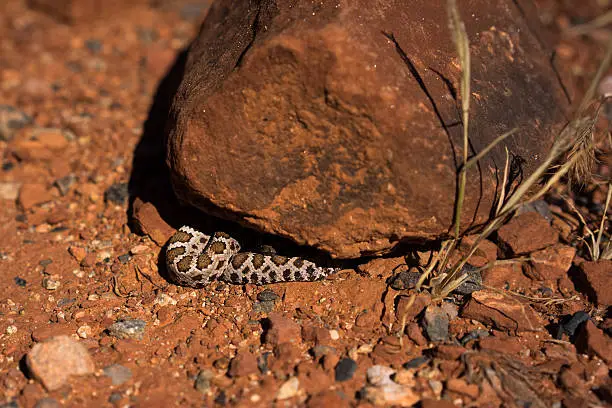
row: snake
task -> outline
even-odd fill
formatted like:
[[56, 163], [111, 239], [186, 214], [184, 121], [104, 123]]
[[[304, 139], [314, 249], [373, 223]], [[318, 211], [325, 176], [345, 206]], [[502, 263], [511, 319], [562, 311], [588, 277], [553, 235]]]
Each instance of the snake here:
[[202, 287], [214, 281], [221, 281], [233, 284], [243, 285], [248, 283], [258, 285], [283, 282], [308, 281], [317, 281], [325, 279], [328, 275], [337, 272], [340, 268], [321, 267], [312, 262], [300, 257], [290, 257], [274, 254], [268, 254], [253, 252], [240, 252], [241, 248], [237, 240], [223, 232], [216, 232], [211, 236], [188, 226], [181, 226], [170, 239], [166, 248], [166, 263], [168, 271], [179, 284], [192, 287]]

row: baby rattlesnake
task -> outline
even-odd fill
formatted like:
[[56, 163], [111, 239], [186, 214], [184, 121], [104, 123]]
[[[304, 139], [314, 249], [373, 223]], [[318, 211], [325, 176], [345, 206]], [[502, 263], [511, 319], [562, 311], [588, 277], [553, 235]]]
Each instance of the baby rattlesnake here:
[[166, 252], [166, 262], [169, 271], [178, 282], [184, 285], [194, 287], [201, 287], [215, 280], [236, 284], [243, 284], [250, 283], [259, 285], [273, 283], [291, 281], [313, 281], [320, 280], [339, 269], [320, 267], [309, 261], [296, 257], [288, 257], [248, 252], [240, 252], [240, 246], [237, 241], [224, 232], [216, 232], [212, 237], [187, 226], [183, 226], [173, 235], [168, 244]]

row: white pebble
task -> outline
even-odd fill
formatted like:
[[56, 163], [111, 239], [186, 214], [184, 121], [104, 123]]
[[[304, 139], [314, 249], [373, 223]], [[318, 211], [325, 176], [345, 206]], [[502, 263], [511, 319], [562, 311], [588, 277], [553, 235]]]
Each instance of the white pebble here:
[[340, 337], [339, 332], [338, 334], [337, 330], [330, 330], [329, 333], [332, 340], [338, 340]]
[[91, 327], [87, 325], [82, 325], [84, 326], [80, 326], [77, 330], [77, 333], [79, 337], [85, 339], [91, 336], [92, 334], [92, 329]]
[[6, 329], [6, 333], [9, 335], [11, 335], [17, 332], [17, 327], [13, 325], [8, 325]]
[[292, 377], [284, 383], [281, 386], [278, 391], [276, 396], [276, 400], [283, 400], [291, 398], [298, 394], [299, 386], [299, 381], [297, 377]]

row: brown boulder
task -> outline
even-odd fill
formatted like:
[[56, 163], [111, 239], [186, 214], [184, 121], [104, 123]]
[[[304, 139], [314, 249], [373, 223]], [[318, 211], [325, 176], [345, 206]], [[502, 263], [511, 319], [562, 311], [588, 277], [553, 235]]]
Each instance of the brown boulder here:
[[[462, 131], [456, 93], [461, 76], [447, 20], [446, 3], [422, 0], [370, 2], [366, 0], [333, 2], [224, 0], [215, 2], [188, 54], [184, 77], [171, 107], [167, 159], [178, 198], [207, 212], [326, 250], [338, 258], [387, 253], [401, 240], [435, 238], [447, 233], [452, 221]], [[458, 2], [471, 42], [473, 98], [471, 108], [471, 146], [479, 152], [497, 136], [520, 124], [520, 132], [506, 143], [512, 155], [523, 159], [525, 176], [541, 161], [563, 121], [567, 102], [546, 53], [533, 30], [537, 22], [529, 21], [531, 2], [522, 0], [520, 9], [512, 0]], [[486, 219], [497, 186], [496, 169], [504, 168], [505, 154], [501, 144], [468, 175], [467, 199], [464, 208], [464, 225]]]

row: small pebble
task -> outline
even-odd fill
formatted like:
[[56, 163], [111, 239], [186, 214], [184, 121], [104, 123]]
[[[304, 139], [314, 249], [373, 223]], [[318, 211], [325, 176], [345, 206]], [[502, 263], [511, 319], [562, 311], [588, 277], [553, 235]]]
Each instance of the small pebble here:
[[222, 406], [225, 406], [227, 402], [227, 398], [224, 390], [221, 390], [214, 400], [215, 403]]
[[268, 363], [269, 357], [274, 354], [271, 352], [265, 352], [260, 356], [259, 356], [257, 360], [257, 364], [259, 371], [263, 374], [265, 374], [269, 372]]
[[339, 339], [340, 337], [340, 336], [337, 330], [329, 330], [330, 338], [335, 341]]
[[390, 285], [393, 289], [397, 290], [401, 290], [410, 289], [415, 287], [421, 274], [417, 272], [402, 271], [394, 277]]
[[211, 387], [211, 381], [214, 375], [210, 370], [201, 370], [198, 374], [195, 381], [194, 386], [195, 389], [202, 393], [206, 393], [210, 391]]
[[128, 263], [131, 259], [131, 255], [129, 254], [118, 255], [118, 260], [123, 264], [124, 264]]
[[142, 244], [134, 246], [130, 250], [130, 254], [135, 255], [144, 253], [150, 251], [150, 248], [146, 245]]
[[0, 141], [7, 141], [12, 139], [17, 131], [29, 124], [32, 123], [32, 117], [12, 106], [6, 105], [0, 105]]
[[430, 341], [435, 342], [441, 342], [447, 340], [449, 336], [449, 316], [441, 307], [433, 306], [427, 306], [422, 323], [425, 329], [426, 334]]
[[14, 201], [18, 198], [20, 189], [22, 184], [18, 182], [0, 182], [0, 200]]
[[122, 365], [117, 364], [113, 364], [104, 368], [103, 371], [104, 375], [111, 378], [113, 385], [120, 385], [128, 381], [132, 378], [132, 373], [129, 368]]
[[464, 346], [471, 341], [487, 337], [490, 335], [488, 331], [488, 330], [481, 329], [477, 329], [471, 331], [461, 338], [460, 343]]
[[111, 325], [108, 329], [109, 334], [115, 337], [122, 339], [133, 338], [133, 339], [142, 340], [146, 326], [146, 322], [140, 319], [123, 319], [125, 320], [120, 320]]
[[275, 292], [269, 289], [266, 289], [261, 292], [257, 294], [257, 299], [262, 302], [271, 301], [275, 301], [280, 298], [279, 297]]
[[24, 279], [19, 277], [15, 277], [14, 280], [15, 284], [21, 287], [25, 287], [27, 283], [28, 282]]
[[419, 356], [403, 364], [402, 367], [405, 369], [410, 369], [417, 368], [429, 362], [430, 359], [426, 356]]
[[92, 328], [88, 325], [82, 325], [84, 326], [80, 326], [77, 330], [77, 333], [79, 337], [85, 339], [92, 336]]
[[339, 382], [350, 380], [353, 376], [357, 368], [357, 363], [353, 359], [349, 358], [342, 358], [338, 363], [335, 368], [335, 380]]
[[97, 54], [102, 48], [102, 43], [100, 40], [96, 39], [87, 39], [84, 44], [92, 53]]
[[52, 398], [46, 397], [48, 398], [43, 398], [37, 401], [35, 405], [34, 404], [34, 408], [59, 408], [61, 407], [60, 403], [56, 400]]
[[42, 283], [43, 288], [47, 289], [48, 290], [56, 290], [61, 286], [61, 282], [59, 281], [58, 277], [54, 275], [55, 276], [50, 276], [43, 278]]
[[299, 386], [299, 381], [297, 377], [292, 377], [284, 383], [281, 386], [278, 391], [276, 396], [276, 400], [283, 400], [291, 398], [298, 394]]
[[59, 191], [62, 196], [65, 196], [70, 190], [70, 189], [75, 182], [76, 181], [76, 177], [74, 175], [70, 174], [70, 175], [65, 176], [55, 180], [55, 185]]
[[482, 289], [482, 277], [480, 271], [475, 267], [469, 264], [465, 264], [462, 269], [462, 273], [467, 273], [468, 276], [466, 280], [457, 287], [453, 292], [455, 294], [464, 295], [468, 295], [474, 292]]
[[337, 352], [336, 348], [324, 345], [318, 345], [313, 347], [310, 351], [313, 356], [317, 359], [331, 353], [337, 353]]
[[272, 301], [264, 301], [262, 302], [255, 302], [253, 305], [253, 312], [256, 313], [262, 313], [267, 314], [271, 313], [274, 309], [275, 303]]
[[39, 260], [39, 265], [43, 267], [43, 268], [53, 263], [53, 260], [51, 259], [44, 259], [40, 261]]
[[124, 204], [127, 200], [129, 195], [128, 188], [128, 183], [115, 183], [106, 190], [104, 194], [104, 198], [105, 202], [109, 202], [120, 205]]
[[123, 398], [121, 393], [119, 392], [113, 392], [109, 397], [108, 401], [113, 404], [116, 403], [117, 403]]
[[10, 325], [6, 327], [6, 333], [9, 335], [11, 335], [17, 332], [17, 327], [13, 325]]

